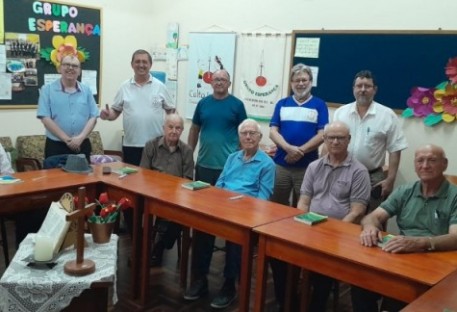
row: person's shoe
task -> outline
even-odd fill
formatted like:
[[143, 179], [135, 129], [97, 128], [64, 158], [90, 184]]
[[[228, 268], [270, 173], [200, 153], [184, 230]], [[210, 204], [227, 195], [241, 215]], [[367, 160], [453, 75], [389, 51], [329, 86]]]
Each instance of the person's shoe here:
[[236, 298], [236, 291], [235, 287], [228, 287], [224, 286], [210, 304], [212, 308], [218, 309], [222, 309], [228, 307]]
[[163, 255], [164, 249], [163, 243], [160, 241], [158, 242], [157, 242], [152, 253], [150, 261], [150, 267], [156, 267], [161, 266], [162, 262]]
[[198, 299], [205, 294], [208, 293], [208, 282], [206, 277], [202, 277], [202, 278], [197, 279], [191, 283], [190, 287], [186, 290], [183, 296], [184, 299], [189, 301], [193, 301]]

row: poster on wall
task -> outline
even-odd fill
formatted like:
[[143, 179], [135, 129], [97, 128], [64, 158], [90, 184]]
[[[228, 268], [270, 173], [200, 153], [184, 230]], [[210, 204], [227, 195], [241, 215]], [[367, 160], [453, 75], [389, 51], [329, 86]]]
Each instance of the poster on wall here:
[[212, 82], [212, 73], [220, 69], [225, 69], [233, 78], [236, 41], [236, 33], [189, 33], [188, 75], [187, 96], [185, 117], [191, 119], [198, 101], [212, 93], [211, 80]]
[[237, 78], [235, 82], [235, 96], [239, 97], [244, 103], [249, 117], [262, 121], [269, 121], [273, 113], [275, 105], [282, 95], [283, 83], [284, 62], [286, 46], [286, 36], [281, 34], [276, 35], [266, 34], [242, 34], [238, 40], [236, 68]]
[[57, 73], [63, 56], [70, 54], [78, 58], [84, 71], [84, 80], [91, 88], [97, 104], [100, 98], [101, 38], [102, 31], [101, 24], [101, 9], [80, 6], [76, 4], [27, 0], [3, 0], [3, 11], [4, 55], [5, 71], [11, 78], [11, 93], [2, 92], [0, 100], [0, 109], [8, 108], [35, 108], [38, 101], [39, 88]]

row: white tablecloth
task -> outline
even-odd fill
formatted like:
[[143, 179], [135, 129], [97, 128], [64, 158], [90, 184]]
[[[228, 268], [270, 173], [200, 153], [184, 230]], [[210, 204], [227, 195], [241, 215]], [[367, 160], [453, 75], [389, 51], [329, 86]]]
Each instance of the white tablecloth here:
[[96, 281], [113, 281], [112, 301], [114, 305], [117, 301], [116, 282], [118, 236], [113, 234], [109, 243], [105, 244], [94, 244], [90, 234], [84, 235], [89, 244], [84, 251], [84, 258], [95, 262], [96, 268], [94, 273], [78, 277], [65, 274], [63, 270], [64, 265], [67, 261], [76, 259], [76, 253], [74, 249], [65, 251], [56, 259], [57, 265], [51, 269], [47, 267], [30, 267], [22, 260], [33, 253], [34, 234], [29, 234], [21, 244], [12, 261], [0, 280], [0, 311], [17, 312], [38, 312], [45, 311], [49, 312], [60, 311], [69, 305], [72, 299], [80, 295], [84, 290], [89, 289], [92, 283]]

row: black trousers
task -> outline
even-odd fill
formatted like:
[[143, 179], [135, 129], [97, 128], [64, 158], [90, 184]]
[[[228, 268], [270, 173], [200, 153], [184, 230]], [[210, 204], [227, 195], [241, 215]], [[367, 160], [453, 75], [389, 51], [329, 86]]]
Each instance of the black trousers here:
[[92, 147], [89, 139], [87, 138], [83, 141], [80, 147], [80, 151], [76, 152], [70, 149], [67, 144], [61, 141], [55, 141], [46, 137], [45, 146], [45, 159], [51, 156], [69, 154], [84, 154], [90, 164], [90, 156], [92, 149]]

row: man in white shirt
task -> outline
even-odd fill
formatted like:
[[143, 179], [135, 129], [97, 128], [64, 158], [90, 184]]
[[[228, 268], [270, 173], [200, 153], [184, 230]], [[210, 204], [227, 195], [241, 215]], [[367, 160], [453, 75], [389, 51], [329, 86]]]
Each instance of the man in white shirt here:
[[[402, 150], [406, 149], [408, 145], [398, 121], [398, 117], [393, 110], [374, 101], [377, 90], [376, 80], [370, 71], [364, 70], [356, 74], [353, 85], [353, 93], [356, 101], [338, 108], [334, 114], [333, 120], [345, 122], [349, 127], [351, 135], [351, 141], [348, 149], [350, 153], [356, 157], [369, 171], [372, 188], [372, 194], [369, 209], [372, 210], [379, 206], [380, 202], [388, 196], [392, 191], [399, 165]], [[384, 176], [383, 167], [385, 163], [386, 151], [389, 155], [387, 178]]]

